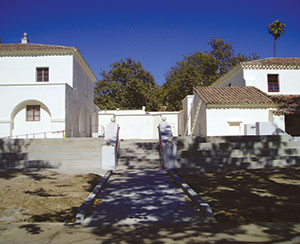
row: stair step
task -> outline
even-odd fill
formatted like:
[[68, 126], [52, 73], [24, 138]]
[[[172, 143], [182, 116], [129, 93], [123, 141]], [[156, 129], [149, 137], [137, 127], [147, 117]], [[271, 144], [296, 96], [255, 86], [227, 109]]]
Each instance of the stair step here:
[[31, 152], [29, 153], [0, 153], [0, 160], [92, 160], [99, 159], [100, 161], [101, 156], [101, 152], [71, 152], [73, 153], [65, 152], [48, 153], [40, 152]]
[[241, 165], [245, 166], [245, 168], [263, 166], [274, 163], [279, 162], [282, 164], [299, 164], [300, 162], [300, 158], [296, 156], [290, 156], [288, 157], [236, 157], [231, 158], [217, 157], [209, 158], [205, 157], [193, 158], [182, 158], [180, 161], [180, 165], [185, 167], [204, 166], [209, 165], [215, 167], [222, 167], [225, 165], [228, 167], [242, 166]]
[[0, 161], [0, 170], [7, 169], [11, 169], [32, 168], [64, 168], [68, 169], [68, 168], [72, 170], [78, 168], [78, 169], [91, 168], [96, 168], [101, 169], [101, 161], [99, 160], [46, 160], [21, 160], [15, 161], [4, 160]]
[[201, 143], [216, 143], [237, 142], [285, 142], [289, 142], [291, 138], [290, 136], [286, 135], [280, 135], [276, 136], [270, 135], [272, 136], [221, 136], [195, 137], [196, 136], [190, 137], [179, 137], [175, 138], [175, 143], [179, 146], [184, 145], [188, 146], [189, 145], [195, 145]]
[[269, 149], [290, 148], [300, 148], [300, 142], [293, 141], [287, 142], [275, 142], [269, 141], [271, 142], [231, 142], [213, 143], [207, 142], [195, 144], [190, 144], [186, 147], [182, 144], [177, 145], [178, 151], [183, 150], [187, 147], [190, 150], [220, 150], [247, 149]]
[[8, 139], [2, 140], [3, 144], [0, 149], [0, 153], [3, 152], [62, 152], [83, 151], [87, 151], [91, 152], [96, 151], [100, 151], [103, 144], [103, 139], [82, 138], [70, 139], [30, 139], [32, 140], [26, 139], [23, 140], [19, 139]]
[[[300, 163], [299, 159], [294, 158], [290, 158], [288, 159], [277, 159], [269, 160], [251, 161], [247, 162], [247, 161], [234, 164], [235, 163], [229, 164], [221, 164], [203, 163], [199, 164], [201, 165], [191, 163], [190, 161], [188, 165], [183, 164], [181, 165], [182, 169], [186, 169], [184, 168], [191, 169], [198, 169], [198, 172], [204, 173], [208, 173], [219, 172], [236, 170], [247, 169], [255, 169], [268, 167], [287, 166], [297, 165], [299, 167]], [[196, 174], [197, 170], [191, 170]]]
[[197, 150], [181, 151], [178, 155], [179, 157], [184, 158], [208, 157], [237, 157], [258, 156], [289, 156], [291, 155], [296, 156], [300, 156], [300, 148], [283, 148], [279, 149], [246, 149], [242, 150], [238, 149], [228, 150]]

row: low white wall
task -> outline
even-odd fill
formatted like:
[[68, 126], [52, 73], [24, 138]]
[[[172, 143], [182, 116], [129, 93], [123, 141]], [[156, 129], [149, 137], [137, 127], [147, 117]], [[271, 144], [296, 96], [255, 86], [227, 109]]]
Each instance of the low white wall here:
[[283, 115], [276, 115], [272, 113], [270, 113], [271, 117], [270, 115], [270, 121], [276, 126], [282, 130], [285, 131], [285, 116]]
[[[206, 109], [207, 129], [207, 136], [215, 136], [238, 135], [244, 135], [244, 124], [252, 124], [256, 122], [269, 122], [269, 109], [240, 109], [232, 108], [230, 109]], [[238, 123], [240, 124], [239, 128], [233, 128], [236, 126], [230, 126], [230, 121], [232, 125], [233, 124]]]
[[147, 112], [143, 109], [144, 110], [118, 110], [102, 111], [98, 112], [98, 132], [102, 126], [102, 128], [106, 128], [106, 125], [111, 122], [111, 119], [113, 116], [120, 127], [120, 139], [158, 139], [158, 131], [157, 126], [162, 122], [160, 118], [165, 117], [168, 123], [172, 126], [174, 136], [178, 136], [178, 118], [179, 112]]

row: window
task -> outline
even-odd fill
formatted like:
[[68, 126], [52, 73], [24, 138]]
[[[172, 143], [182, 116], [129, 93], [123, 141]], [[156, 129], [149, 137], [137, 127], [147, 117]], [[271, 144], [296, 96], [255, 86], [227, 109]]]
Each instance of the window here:
[[241, 135], [241, 125], [242, 121], [229, 121], [227, 122], [229, 125], [229, 133], [232, 135]]
[[48, 82], [49, 80], [49, 68], [38, 68], [36, 69], [37, 73], [37, 82]]
[[40, 105], [27, 105], [26, 108], [26, 121], [40, 121]]
[[268, 92], [279, 92], [279, 75], [277, 74], [268, 74]]

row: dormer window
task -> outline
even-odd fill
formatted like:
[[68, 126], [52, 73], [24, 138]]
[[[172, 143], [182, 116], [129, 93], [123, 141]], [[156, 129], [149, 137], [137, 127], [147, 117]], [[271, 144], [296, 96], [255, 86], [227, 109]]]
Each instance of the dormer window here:
[[48, 67], [45, 67], [41, 68], [36, 68], [37, 78], [37, 82], [48, 82], [49, 80], [49, 69]]
[[279, 75], [277, 74], [268, 74], [268, 92], [279, 92]]

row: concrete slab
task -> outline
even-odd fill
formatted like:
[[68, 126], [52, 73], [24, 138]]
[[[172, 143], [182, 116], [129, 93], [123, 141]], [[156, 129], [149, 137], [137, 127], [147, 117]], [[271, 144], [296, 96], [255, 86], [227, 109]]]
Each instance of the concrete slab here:
[[168, 174], [166, 170], [155, 168], [139, 169], [121, 171], [117, 171], [112, 175], [105, 188], [96, 200], [99, 204], [95, 206], [91, 215], [84, 220], [84, 225], [89, 226], [117, 226], [147, 224], [159, 224], [194, 223], [198, 223], [204, 221], [198, 210], [194, 208], [190, 200], [181, 189], [175, 186]]

